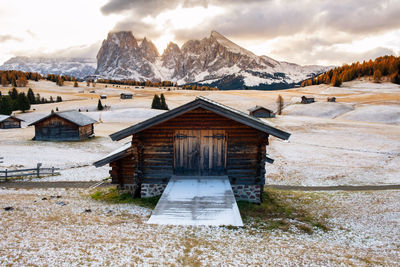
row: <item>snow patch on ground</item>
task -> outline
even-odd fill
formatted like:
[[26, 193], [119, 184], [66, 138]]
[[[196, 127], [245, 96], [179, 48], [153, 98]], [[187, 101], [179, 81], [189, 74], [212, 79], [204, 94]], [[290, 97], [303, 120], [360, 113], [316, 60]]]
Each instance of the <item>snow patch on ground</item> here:
[[283, 112], [285, 115], [306, 116], [315, 117], [330, 118], [334, 118], [349, 111], [353, 110], [353, 106], [349, 104], [330, 102], [315, 102], [310, 104], [296, 104], [290, 105], [285, 108]]
[[364, 105], [358, 107], [353, 111], [347, 113], [341, 116], [340, 118], [348, 120], [361, 121], [372, 122], [392, 124], [400, 124], [400, 105]]
[[[308, 204], [303, 204], [304, 208], [311, 211], [315, 217], [326, 216], [331, 231], [325, 232], [317, 230], [312, 234], [291, 231], [251, 229], [229, 229], [225, 227], [198, 227], [151, 225], [145, 223], [151, 213], [151, 210], [127, 204], [108, 204], [92, 200], [88, 196], [89, 192], [81, 189], [16, 190], [0, 189], [0, 207], [12, 206], [14, 210], [10, 211], [0, 210], [0, 230], [3, 234], [0, 240], [0, 265], [4, 266], [9, 264], [24, 265], [111, 265], [116, 266], [136, 264], [141, 265], [230, 265], [234, 266], [249, 265], [258, 265], [285, 266], [289, 265], [310, 266], [355, 265], [375, 265], [398, 266], [400, 257], [399, 241], [400, 237], [399, 224], [400, 209], [398, 202], [400, 191], [366, 192], [333, 192], [305, 193], [300, 197]], [[65, 202], [64, 206], [56, 203], [61, 201]], [[58, 195], [62, 198], [50, 198]], [[84, 212], [88, 208], [92, 212]]]

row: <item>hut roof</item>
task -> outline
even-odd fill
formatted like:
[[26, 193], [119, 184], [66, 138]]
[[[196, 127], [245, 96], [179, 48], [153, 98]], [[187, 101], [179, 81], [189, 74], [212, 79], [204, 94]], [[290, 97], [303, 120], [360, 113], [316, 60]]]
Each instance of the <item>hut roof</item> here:
[[89, 117], [80, 113], [80, 112], [73, 110], [69, 110], [71, 111], [65, 111], [52, 113], [28, 125], [29, 126], [34, 125], [53, 116], [58, 116], [79, 126], [84, 126], [86, 125], [95, 123], [96, 121]]
[[112, 134], [110, 136], [112, 140], [120, 140], [128, 136], [139, 132], [180, 115], [197, 108], [203, 108], [210, 111], [238, 122], [261, 131], [285, 140], [289, 138], [290, 134], [269, 125], [263, 121], [257, 118], [222, 104], [201, 96], [198, 96], [195, 100], [174, 109], [151, 118], [147, 120], [122, 130]]
[[99, 167], [103, 166], [119, 159], [124, 157], [126, 152], [131, 146], [131, 142], [129, 142], [125, 144], [125, 145], [118, 149], [112, 152], [102, 159], [93, 163], [94, 166]]
[[272, 110], [261, 106], [256, 105], [256, 106], [249, 109], [247, 110], [250, 112], [256, 111], [257, 110], [262, 109], [266, 110], [270, 112], [274, 112]]
[[19, 121], [25, 121], [14, 116], [6, 115], [0, 115], [0, 122], [2, 122], [9, 118], [12, 118]]

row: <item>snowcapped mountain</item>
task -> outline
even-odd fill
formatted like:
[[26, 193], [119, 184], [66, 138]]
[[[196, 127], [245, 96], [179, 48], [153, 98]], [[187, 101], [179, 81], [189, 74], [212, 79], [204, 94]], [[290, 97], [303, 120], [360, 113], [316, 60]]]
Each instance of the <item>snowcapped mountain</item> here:
[[64, 57], [57, 58], [51, 57], [30, 57], [18, 56], [10, 59], [0, 66], [0, 70], [16, 70], [30, 72], [37, 72], [43, 75], [51, 74], [68, 75], [74, 76], [78, 78], [83, 78], [90, 75], [94, 74], [97, 64], [96, 59], [75, 57], [70, 58]]
[[162, 55], [159, 54], [154, 44], [145, 38], [141, 41], [136, 39], [130, 31], [110, 32], [103, 42], [97, 56], [97, 66], [96, 75], [102, 78], [119, 79], [150, 80], [166, 80], [175, 81], [179, 84], [195, 83], [206, 84], [224, 89], [240, 89], [246, 86], [259, 89], [276, 89], [289, 88], [305, 79], [328, 70], [330, 67], [318, 66], [302, 66], [291, 63], [277, 61], [266, 56], [258, 56], [234, 43], [216, 31], [212, 31], [210, 37], [199, 40], [189, 40], [180, 47], [176, 44], [171, 42], [164, 51]]

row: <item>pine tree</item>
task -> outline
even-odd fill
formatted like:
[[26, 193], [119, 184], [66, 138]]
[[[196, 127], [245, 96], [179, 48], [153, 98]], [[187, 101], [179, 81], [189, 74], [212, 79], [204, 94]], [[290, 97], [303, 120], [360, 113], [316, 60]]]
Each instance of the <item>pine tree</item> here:
[[11, 99], [12, 100], [16, 100], [18, 97], [18, 92], [15, 87], [10, 91], [8, 92], [10, 93], [8, 93]]
[[378, 82], [377, 83], [381, 81], [382, 75], [381, 71], [378, 69], [376, 70], [375, 70], [373, 74], [373, 78], [374, 82]]
[[277, 114], [280, 115], [282, 114], [283, 107], [284, 105], [284, 101], [282, 96], [280, 95], [278, 95], [278, 97], [276, 101], [277, 105]]
[[98, 101], [97, 109], [100, 111], [104, 109], [103, 105], [102, 104], [100, 98]]
[[11, 100], [9, 96], [4, 96], [0, 98], [0, 114], [6, 115], [10, 115], [11, 114], [13, 110]]
[[57, 102], [62, 102], [62, 97], [61, 96], [57, 96], [56, 101]]
[[342, 83], [342, 82], [340, 78], [336, 72], [335, 72], [332, 77], [331, 81], [332, 85], [336, 87], [340, 87]]
[[1, 83], [3, 87], [9, 86], [8, 85], [9, 83], [7, 79], [7, 76], [4, 72], [1, 76]]
[[59, 86], [63, 86], [64, 82], [64, 80], [60, 77], [59, 76], [56, 82], [57, 85]]
[[16, 81], [16, 85], [19, 87], [24, 87], [26, 86], [28, 82], [25, 76], [23, 75], [21, 75], [21, 77], [20, 75]]
[[49, 102], [52, 103], [54, 102], [54, 100], [52, 96], [50, 96]]
[[22, 111], [23, 112], [30, 109], [30, 103], [28, 97], [23, 92], [18, 94], [17, 105], [18, 108], [17, 109]]
[[153, 98], [153, 99], [151, 107], [153, 109], [161, 109], [161, 102], [160, 98], [156, 93]]
[[30, 87], [27, 94], [27, 96], [29, 100], [30, 104], [35, 104], [36, 102], [35, 96], [33, 91]]
[[78, 83], [75, 79], [74, 84], [73, 86], [75, 87], [78, 87]]
[[167, 110], [169, 110], [168, 105], [167, 106], [165, 98], [163, 94], [161, 94], [160, 99], [160, 109]]
[[35, 99], [35, 103], [37, 104], [41, 104], [41, 98], [39, 93], [37, 93]]

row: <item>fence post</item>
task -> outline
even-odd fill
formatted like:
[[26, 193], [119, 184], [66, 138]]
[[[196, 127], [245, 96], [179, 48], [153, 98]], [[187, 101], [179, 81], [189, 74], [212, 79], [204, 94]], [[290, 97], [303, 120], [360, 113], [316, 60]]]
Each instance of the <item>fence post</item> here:
[[7, 183], [7, 169], [5, 169], [5, 180]]
[[40, 168], [42, 165], [43, 164], [39, 163], [37, 165], [37, 178], [40, 178]]

